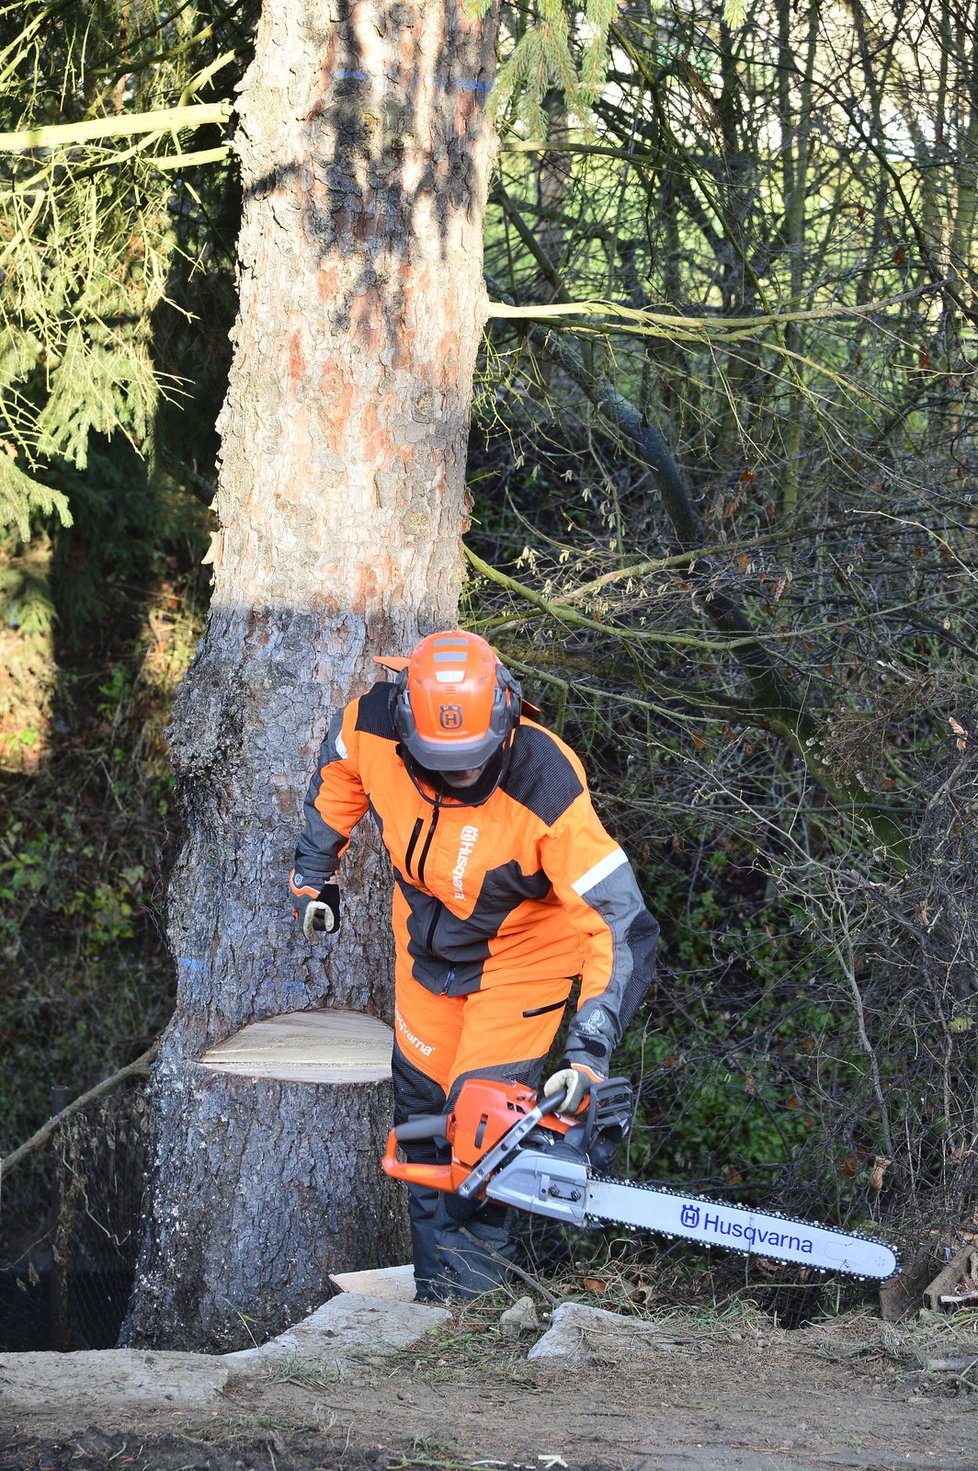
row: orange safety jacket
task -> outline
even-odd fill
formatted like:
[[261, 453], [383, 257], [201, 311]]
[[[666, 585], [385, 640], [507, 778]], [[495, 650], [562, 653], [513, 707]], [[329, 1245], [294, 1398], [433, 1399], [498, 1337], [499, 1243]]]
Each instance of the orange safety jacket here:
[[568, 1038], [566, 1057], [605, 1072], [612, 1051], [651, 981], [659, 926], [646, 908], [626, 856], [602, 826], [593, 808], [580, 760], [557, 736], [525, 717], [513, 733], [510, 758], [499, 786], [480, 806], [418, 789], [402, 758], [392, 714], [394, 686], [381, 681], [333, 719], [305, 800], [305, 827], [298, 842], [290, 885], [296, 900], [315, 894], [335, 873], [354, 826], [370, 811], [391, 859], [395, 884], [393, 911], [397, 974], [409, 974], [430, 992], [460, 997], [500, 980], [551, 981], [557, 976], [581, 977], [580, 1004]]

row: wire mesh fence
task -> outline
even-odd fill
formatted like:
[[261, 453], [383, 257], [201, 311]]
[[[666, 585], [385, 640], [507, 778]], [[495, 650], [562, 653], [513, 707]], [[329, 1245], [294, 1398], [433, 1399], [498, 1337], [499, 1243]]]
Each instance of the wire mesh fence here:
[[[147, 1109], [141, 1089], [127, 1088], [92, 1103], [65, 1119], [56, 1129], [47, 1157], [50, 1185], [48, 1220], [40, 1226], [32, 1243], [0, 1272], [0, 1351], [100, 1349], [115, 1346], [133, 1282], [146, 1160]], [[64, 1105], [55, 1092], [53, 1113]], [[4, 1188], [7, 1196], [16, 1185], [16, 1178]]]

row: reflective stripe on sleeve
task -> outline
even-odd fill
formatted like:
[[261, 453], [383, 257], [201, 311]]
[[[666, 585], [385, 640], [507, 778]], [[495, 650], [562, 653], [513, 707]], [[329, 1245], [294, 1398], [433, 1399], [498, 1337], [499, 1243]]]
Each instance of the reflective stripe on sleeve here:
[[627, 856], [621, 848], [617, 848], [593, 866], [572, 885], [574, 891], [582, 897], [619, 867], [628, 862]]
[[337, 754], [340, 759], [346, 759], [349, 753], [340, 731], [337, 729], [333, 742]]

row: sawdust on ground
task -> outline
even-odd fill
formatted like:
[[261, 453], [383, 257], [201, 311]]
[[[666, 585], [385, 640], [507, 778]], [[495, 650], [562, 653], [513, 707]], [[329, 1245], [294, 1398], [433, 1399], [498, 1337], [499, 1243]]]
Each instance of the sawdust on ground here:
[[814, 1471], [845, 1466], [867, 1471], [930, 1467], [945, 1471], [978, 1471], [978, 1392], [974, 1373], [947, 1373], [924, 1367], [936, 1358], [978, 1352], [976, 1324], [891, 1326], [868, 1314], [852, 1315], [789, 1332], [757, 1314], [727, 1320], [663, 1319], [650, 1342], [612, 1333], [588, 1335], [573, 1358], [526, 1359], [532, 1336], [515, 1341], [501, 1334], [497, 1318], [467, 1311], [393, 1357], [341, 1362], [296, 1360], [265, 1367], [261, 1376], [231, 1376], [214, 1408], [192, 1410], [176, 1394], [171, 1409], [138, 1413], [109, 1389], [84, 1422], [59, 1408], [58, 1360], [47, 1354], [34, 1409], [0, 1414], [0, 1471], [282, 1471], [407, 1471], [414, 1467], [451, 1471], [480, 1465], [550, 1471], [565, 1467], [663, 1471]]

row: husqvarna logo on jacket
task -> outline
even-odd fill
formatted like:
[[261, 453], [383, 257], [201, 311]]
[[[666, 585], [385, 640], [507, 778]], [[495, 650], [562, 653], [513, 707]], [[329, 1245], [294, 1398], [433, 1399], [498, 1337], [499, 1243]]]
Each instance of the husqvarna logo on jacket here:
[[453, 889], [454, 897], [459, 900], [464, 900], [465, 896], [463, 883], [465, 871], [479, 835], [479, 828], [467, 824], [462, 830], [460, 837], [460, 845], [452, 873]]
[[395, 1010], [395, 1024], [401, 1036], [407, 1044], [426, 1057], [430, 1057], [434, 1050], [433, 1044], [426, 1043], [411, 1030], [401, 1015], [399, 1010]]

